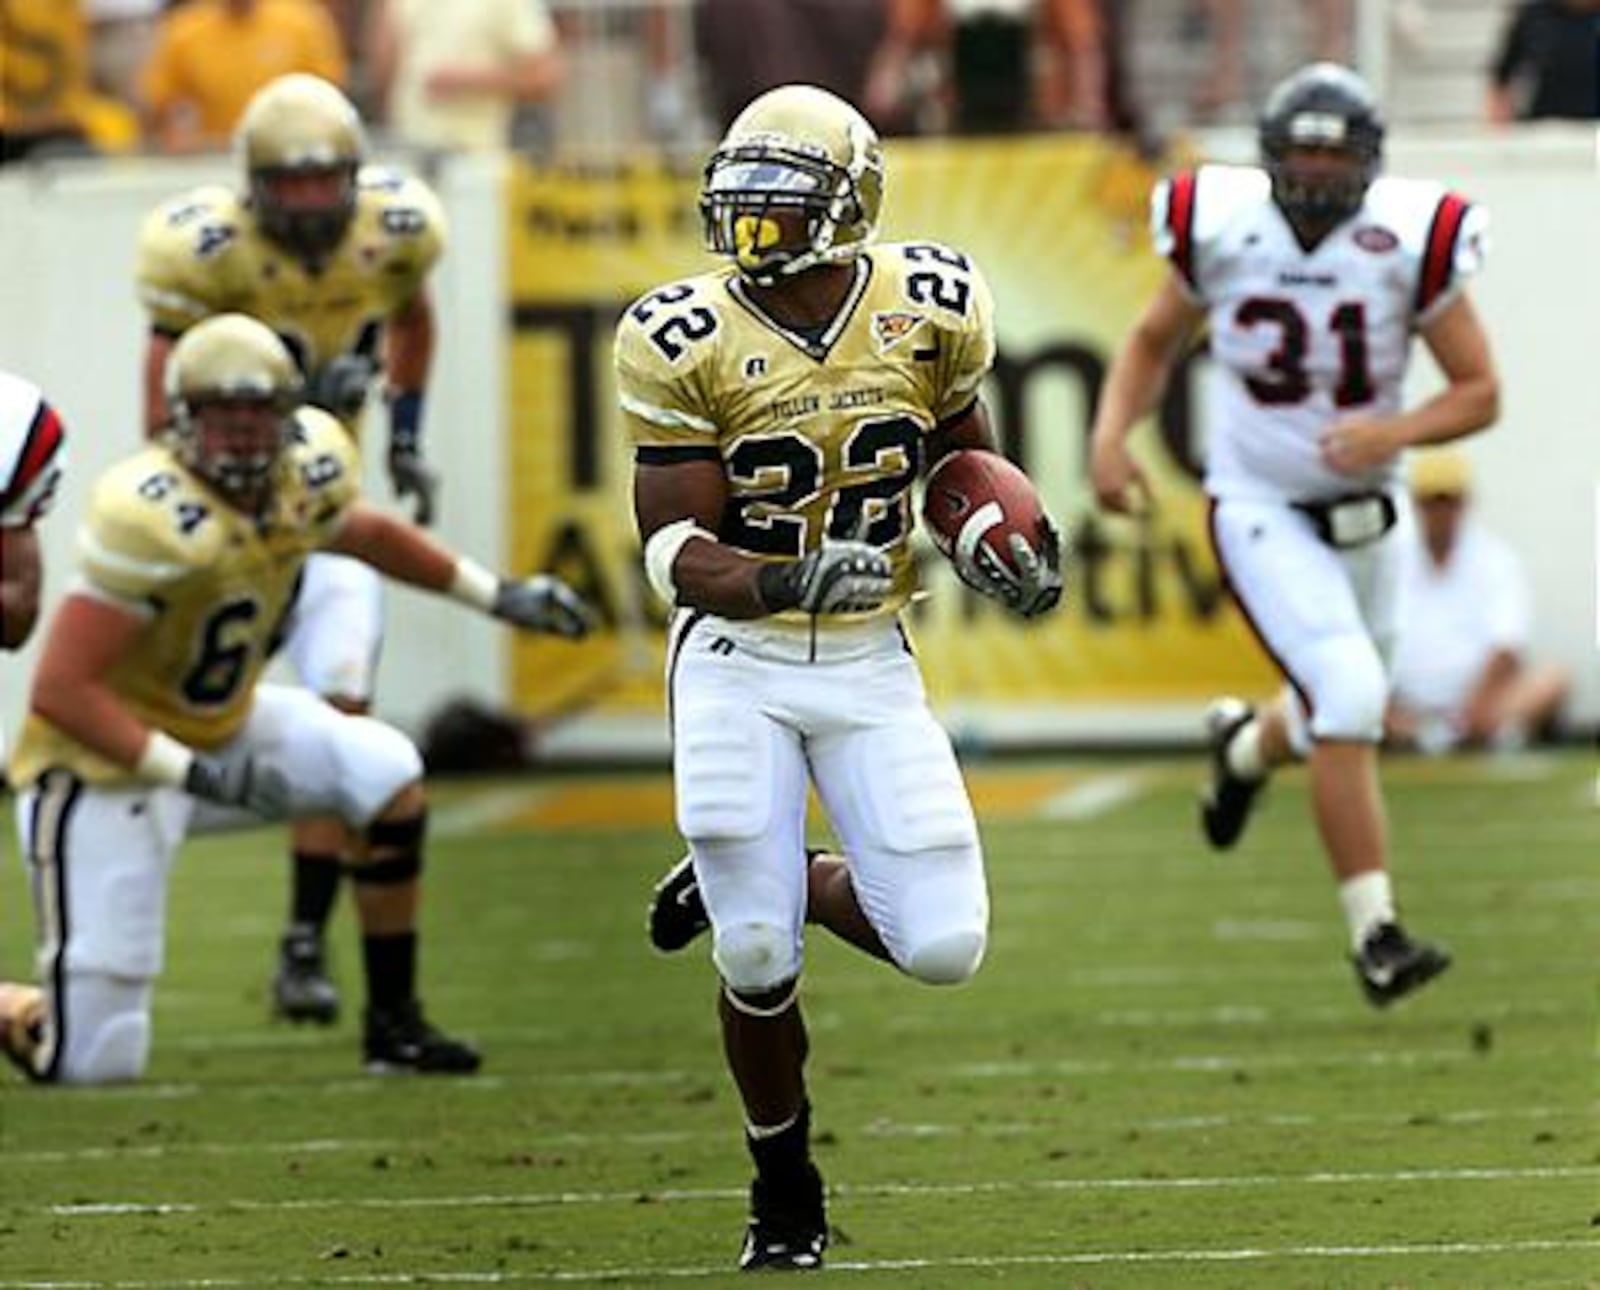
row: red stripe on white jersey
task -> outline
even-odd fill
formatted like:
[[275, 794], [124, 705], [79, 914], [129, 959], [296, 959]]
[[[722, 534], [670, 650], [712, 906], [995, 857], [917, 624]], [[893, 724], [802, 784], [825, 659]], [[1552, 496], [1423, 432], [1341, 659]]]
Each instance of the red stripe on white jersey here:
[[1416, 313], [1424, 313], [1444, 293], [1453, 278], [1456, 242], [1470, 203], [1456, 193], [1446, 193], [1436, 209], [1429, 232], [1417, 289]]
[[1173, 238], [1171, 258], [1175, 266], [1190, 285], [1197, 288], [1193, 259], [1193, 234], [1194, 212], [1197, 181], [1195, 172], [1182, 172], [1170, 180], [1168, 207], [1166, 216], [1168, 229]]

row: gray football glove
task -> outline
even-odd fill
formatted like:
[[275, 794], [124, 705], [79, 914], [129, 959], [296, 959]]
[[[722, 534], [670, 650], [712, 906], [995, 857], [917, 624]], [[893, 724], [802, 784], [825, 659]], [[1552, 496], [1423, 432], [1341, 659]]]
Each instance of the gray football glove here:
[[970, 560], [954, 560], [955, 568], [964, 582], [982, 594], [996, 600], [1021, 617], [1032, 618], [1048, 613], [1059, 603], [1063, 589], [1062, 556], [1059, 534], [1049, 516], [1043, 516], [1040, 523], [1039, 548], [1037, 552], [1022, 534], [1013, 533], [1007, 542], [1018, 571], [1014, 571], [994, 555], [987, 543], [977, 543]]
[[892, 589], [892, 568], [888, 557], [876, 547], [858, 540], [824, 540], [821, 546], [797, 561], [765, 564], [758, 573], [758, 589], [764, 604], [771, 613], [797, 608], [812, 614], [866, 613], [879, 607]]
[[272, 766], [259, 764], [251, 755], [227, 761], [202, 754], [196, 754], [186, 774], [184, 790], [193, 796], [223, 805], [241, 807], [268, 818], [280, 818], [287, 814], [291, 797], [290, 783], [282, 771]]
[[341, 418], [347, 419], [359, 413], [365, 404], [377, 371], [377, 364], [369, 357], [358, 354], [340, 354], [332, 358], [315, 372], [308, 381], [305, 393], [306, 402]]
[[438, 474], [424, 462], [419, 452], [413, 449], [392, 448], [388, 457], [388, 467], [392, 489], [397, 499], [415, 498], [413, 518], [418, 525], [425, 527], [432, 523], [435, 513], [435, 502], [439, 484]]
[[501, 579], [491, 612], [495, 617], [525, 629], [553, 634], [569, 639], [577, 639], [586, 635], [595, 625], [594, 611], [572, 588], [558, 578], [548, 574], [540, 574], [521, 580]]

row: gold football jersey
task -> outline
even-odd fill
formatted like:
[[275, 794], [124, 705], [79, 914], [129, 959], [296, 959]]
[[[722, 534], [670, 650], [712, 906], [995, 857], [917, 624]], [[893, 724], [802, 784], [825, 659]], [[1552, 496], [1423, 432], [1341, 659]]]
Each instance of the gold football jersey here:
[[[630, 306], [617, 329], [615, 363], [620, 403], [641, 464], [720, 458], [730, 487], [719, 538], [757, 557], [795, 559], [818, 546], [823, 537], [863, 537], [891, 557], [894, 589], [878, 614], [896, 613], [908, 600], [915, 580], [908, 541], [914, 522], [912, 486], [921, 471], [925, 435], [972, 404], [994, 357], [993, 305], [981, 273], [966, 255], [937, 243], [919, 242], [876, 245], [858, 257], [852, 290], [833, 321], [816, 335], [801, 335], [765, 315], [733, 267], [660, 287]], [[807, 616], [792, 610], [778, 619], [809, 623]]]
[[221, 186], [201, 187], [159, 207], [145, 221], [139, 238], [137, 276], [140, 295], [155, 328], [175, 334], [216, 313], [237, 310], [263, 321], [283, 338], [308, 376], [336, 355], [357, 353], [377, 358], [383, 323], [415, 297], [445, 247], [445, 218], [435, 195], [420, 180], [370, 165], [360, 171], [356, 211], [350, 227], [327, 263], [314, 271], [261, 233], [248, 200]]
[[[336, 419], [313, 408], [297, 412], [297, 435], [279, 462], [272, 510], [261, 521], [231, 506], [160, 442], [115, 466], [96, 482], [80, 537], [81, 570], [92, 594], [103, 595], [149, 616], [145, 628], [108, 676], [109, 686], [144, 722], [198, 748], [213, 749], [235, 736], [250, 712], [253, 690], [283, 630], [306, 555], [330, 542], [359, 486], [359, 470], [352, 441]], [[25, 786], [51, 766], [66, 766], [91, 783], [131, 779], [132, 774], [87, 749], [35, 714], [27, 716], [11, 765], [12, 782]]]

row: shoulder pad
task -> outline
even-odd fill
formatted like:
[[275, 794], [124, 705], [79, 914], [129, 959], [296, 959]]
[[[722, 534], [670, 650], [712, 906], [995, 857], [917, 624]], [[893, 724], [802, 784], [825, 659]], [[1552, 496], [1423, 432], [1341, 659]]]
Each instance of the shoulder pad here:
[[237, 196], [226, 188], [208, 185], [159, 206], [146, 218], [139, 235], [136, 274], [140, 297], [156, 326], [179, 332], [222, 307], [228, 262], [242, 235], [242, 210]]
[[184, 525], [185, 514], [206, 514], [216, 505], [165, 448], [152, 446], [112, 468], [95, 484], [78, 541], [85, 572], [93, 583], [120, 597], [137, 601], [159, 595], [160, 589], [213, 562], [223, 533], [219, 524]]
[[337, 418], [318, 408], [304, 406], [295, 413], [295, 433], [281, 469], [280, 489], [304, 493], [309, 523], [329, 529], [359, 495], [361, 478], [358, 450], [352, 434]]
[[381, 235], [393, 261], [409, 265], [419, 278], [429, 270], [442, 254], [447, 240], [447, 221], [441, 204], [431, 188], [418, 178], [388, 167], [366, 166], [361, 169], [358, 178], [358, 217]]
[[619, 400], [625, 412], [640, 422], [666, 432], [715, 433], [716, 427], [710, 412], [711, 391], [705, 388], [699, 374], [717, 357], [727, 299], [720, 285], [723, 273], [712, 273], [663, 285], [638, 298], [624, 311], [616, 330], [613, 356]]
[[1172, 264], [1191, 290], [1197, 292], [1204, 249], [1240, 211], [1253, 208], [1271, 199], [1270, 178], [1258, 167], [1205, 165], [1195, 170], [1181, 172], [1157, 182], [1152, 192], [1150, 214], [1152, 237], [1156, 250]]
[[1481, 269], [1489, 249], [1489, 219], [1486, 209], [1435, 182], [1384, 176], [1374, 182], [1368, 191], [1363, 213], [1398, 237], [1402, 251], [1416, 263], [1415, 313], [1420, 317], [1433, 314], [1457, 294], [1466, 281]]

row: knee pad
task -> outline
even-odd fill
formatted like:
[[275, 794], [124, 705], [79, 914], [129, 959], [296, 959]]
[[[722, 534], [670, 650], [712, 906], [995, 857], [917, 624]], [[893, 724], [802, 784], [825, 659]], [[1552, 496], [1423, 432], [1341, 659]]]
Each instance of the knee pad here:
[[95, 1085], [136, 1080], [144, 1074], [148, 1061], [152, 1032], [149, 1007], [150, 983], [97, 977], [69, 979], [66, 1007], [58, 1011], [65, 1024], [55, 1039], [55, 1052], [44, 1057], [42, 1077], [61, 1084]]
[[788, 930], [771, 924], [740, 923], [716, 930], [713, 949], [713, 961], [726, 986], [734, 992], [756, 994], [773, 990], [799, 975], [800, 958], [794, 938]]
[[958, 985], [970, 980], [982, 962], [986, 947], [986, 935], [981, 929], [954, 930], [913, 947], [903, 967], [909, 975], [922, 982], [934, 985]]
[[1311, 736], [1319, 740], [1378, 742], [1382, 737], [1384, 713], [1388, 697], [1388, 680], [1378, 649], [1365, 636], [1345, 636], [1325, 642], [1313, 652], [1311, 674], [1305, 680], [1314, 706], [1310, 722]]

